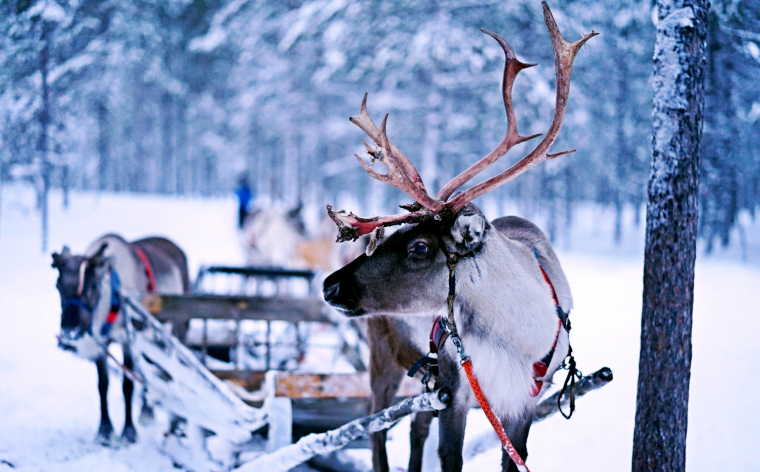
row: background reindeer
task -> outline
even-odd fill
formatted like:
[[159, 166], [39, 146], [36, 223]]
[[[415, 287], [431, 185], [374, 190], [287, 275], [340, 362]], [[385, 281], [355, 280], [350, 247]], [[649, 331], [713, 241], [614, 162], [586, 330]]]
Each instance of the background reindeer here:
[[[339, 240], [351, 240], [368, 233], [372, 238], [367, 253], [325, 279], [324, 298], [348, 316], [372, 316], [369, 328], [371, 354], [370, 367], [374, 412], [391, 405], [404, 371], [428, 349], [438, 352], [439, 374], [435, 388], [449, 388], [454, 394], [453, 406], [440, 413], [440, 456], [443, 472], [458, 471], [462, 469], [462, 446], [467, 410], [478, 403], [462, 372], [452, 343], [438, 345], [435, 335], [427, 336], [437, 317], [446, 313], [450, 269], [456, 271], [456, 295], [452, 313], [477, 378], [488, 401], [521, 458], [527, 458], [527, 439], [538, 397], [544, 391], [569, 350], [566, 315], [573, 306], [569, 286], [557, 258], [544, 234], [534, 224], [516, 217], [500, 218], [490, 223], [470, 201], [544, 161], [572, 152], [547, 153], [559, 133], [566, 108], [573, 60], [580, 47], [596, 33], [589, 33], [576, 43], [565, 42], [545, 2], [544, 17], [554, 50], [557, 87], [556, 107], [548, 132], [535, 148], [509, 169], [451, 198], [455, 191], [517, 144], [539, 136], [519, 136], [510, 91], [519, 71], [532, 65], [519, 62], [507, 42], [494, 33], [484, 31], [500, 43], [506, 55], [502, 92], [508, 119], [508, 130], [502, 142], [489, 154], [448, 183], [434, 196], [429, 195], [416, 168], [389, 140], [386, 133], [387, 114], [378, 130], [368, 115], [365, 95], [359, 115], [350, 119], [371, 137], [378, 149], [364, 143], [372, 164], [356, 156], [371, 177], [399, 188], [415, 200], [407, 214], [365, 218], [327, 208], [340, 230]], [[421, 470], [421, 449], [431, 418], [420, 415], [413, 421], [410, 471]], [[388, 471], [384, 433], [372, 437], [374, 471]], [[409, 223], [382, 242], [372, 254], [385, 226]], [[504, 453], [502, 463], [503, 471], [514, 471], [519, 467]], [[376, 161], [385, 165], [389, 173], [381, 174], [371, 168]]]
[[[133, 368], [133, 361], [126, 338], [125, 317], [119, 313], [121, 307], [120, 292], [137, 296], [154, 291], [170, 294], [181, 294], [189, 291], [189, 281], [186, 257], [182, 250], [169, 240], [156, 237], [147, 238], [129, 243], [118, 235], [110, 234], [98, 239], [90, 245], [84, 255], [75, 255], [65, 246], [60, 254], [54, 253], [52, 266], [60, 271], [57, 286], [61, 299], [62, 314], [59, 346], [96, 363], [98, 375], [98, 388], [100, 396], [101, 419], [96, 442], [105, 445], [111, 445], [113, 429], [108, 412], [106, 397], [109, 383], [106, 365], [106, 350], [109, 343], [116, 342], [122, 345], [124, 367]], [[132, 419], [131, 409], [134, 384], [130, 377], [124, 376], [122, 389], [125, 401], [125, 423], [121, 439], [128, 443], [135, 443], [137, 435]], [[143, 402], [143, 414], [152, 416], [152, 410]]]
[[251, 212], [246, 218], [240, 234], [242, 246], [248, 263], [253, 265], [305, 269], [326, 272], [337, 270], [361, 253], [360, 245], [339, 245], [335, 243], [336, 227], [326, 218], [319, 226], [311, 238], [302, 217], [302, 205], [300, 204], [295, 208], [288, 210], [278, 206], [258, 208]]

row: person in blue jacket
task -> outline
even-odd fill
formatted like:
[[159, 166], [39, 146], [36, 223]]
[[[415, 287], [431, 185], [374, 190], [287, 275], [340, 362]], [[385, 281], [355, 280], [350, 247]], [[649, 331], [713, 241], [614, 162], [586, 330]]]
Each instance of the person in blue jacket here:
[[244, 176], [240, 178], [237, 188], [235, 189], [235, 193], [238, 199], [239, 204], [238, 223], [239, 228], [242, 229], [248, 212], [250, 203], [253, 199], [253, 193], [248, 182], [248, 178]]

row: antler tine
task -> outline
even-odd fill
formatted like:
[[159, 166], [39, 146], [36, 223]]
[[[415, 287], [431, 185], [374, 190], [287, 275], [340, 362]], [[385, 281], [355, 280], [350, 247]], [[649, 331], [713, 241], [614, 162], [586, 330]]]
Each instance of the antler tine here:
[[453, 179], [441, 189], [435, 197], [436, 200], [445, 201], [459, 188], [476, 175], [505, 155], [514, 145], [540, 136], [540, 134], [524, 137], [520, 136], [517, 129], [517, 122], [512, 101], [512, 89], [515, 78], [521, 70], [535, 66], [535, 63], [523, 63], [516, 58], [513, 50], [506, 40], [497, 34], [481, 28], [482, 32], [494, 38], [501, 46], [505, 54], [505, 63], [502, 84], [502, 92], [504, 104], [508, 120], [508, 129], [502, 141], [486, 156]]
[[447, 205], [453, 212], [457, 212], [469, 202], [492, 189], [510, 180], [536, 165], [547, 160], [569, 153], [574, 151], [566, 151], [555, 154], [548, 154], [549, 149], [556, 139], [561, 128], [567, 105], [573, 61], [578, 51], [583, 44], [598, 33], [593, 31], [574, 43], [567, 42], [562, 36], [560, 31], [546, 2], [542, 2], [545, 21], [553, 47], [554, 53], [557, 88], [555, 109], [549, 129], [536, 148], [518, 162], [503, 172], [485, 181], [470, 188], [452, 199]]
[[[381, 141], [380, 131], [371, 119], [368, 113], [367, 104], [368, 93], [365, 93], [363, 97], [359, 115], [350, 117], [349, 120], [365, 132], [373, 141], [376, 145], [381, 146]], [[406, 156], [391, 142], [389, 147], [397, 158], [399, 166], [412, 182], [421, 189], [426, 192], [424, 184], [419, 173]]]
[[[443, 207], [442, 203], [433, 199], [427, 192], [417, 171], [408, 159], [392, 144], [387, 136], [387, 127], [388, 113], [384, 117], [379, 130], [368, 115], [366, 104], [367, 94], [365, 94], [362, 103], [360, 114], [349, 119], [356, 124], [378, 145], [382, 154], [381, 162], [388, 168], [388, 174], [381, 174], [373, 170], [360, 156], [356, 155], [365, 171], [377, 180], [400, 189], [425, 208], [433, 212], [437, 212]], [[365, 141], [364, 146], [372, 157], [373, 164], [377, 153], [371, 149]]]
[[363, 235], [368, 234], [381, 227], [391, 226], [418, 221], [431, 217], [431, 213], [424, 209], [417, 211], [408, 213], [389, 216], [366, 218], [359, 217], [351, 213], [347, 214], [343, 211], [335, 211], [333, 205], [327, 205], [327, 210], [329, 217], [338, 225], [339, 233], [336, 242], [354, 241]]

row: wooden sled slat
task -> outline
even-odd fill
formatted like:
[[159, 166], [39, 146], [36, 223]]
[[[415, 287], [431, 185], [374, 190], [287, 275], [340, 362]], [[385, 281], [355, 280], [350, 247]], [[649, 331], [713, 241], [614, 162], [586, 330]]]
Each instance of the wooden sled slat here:
[[281, 297], [210, 295], [160, 295], [160, 308], [156, 315], [160, 321], [178, 323], [193, 319], [213, 319], [258, 320], [298, 322], [304, 321], [317, 322], [330, 322], [325, 303], [317, 299]]
[[[345, 374], [311, 374], [283, 372], [276, 375], [275, 396], [293, 399], [320, 398], [367, 398], [371, 396], [369, 377], [369, 372]], [[404, 377], [396, 397], [408, 397], [420, 394], [422, 390], [420, 380]]]

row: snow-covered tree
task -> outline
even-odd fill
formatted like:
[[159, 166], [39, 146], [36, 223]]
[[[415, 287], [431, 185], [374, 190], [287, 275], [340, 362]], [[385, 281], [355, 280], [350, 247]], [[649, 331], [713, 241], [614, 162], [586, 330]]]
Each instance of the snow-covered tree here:
[[698, 195], [700, 148], [704, 116], [704, 79], [708, 0], [657, 0], [657, 35], [654, 60], [654, 104], [652, 142], [652, 156], [648, 188], [643, 306], [639, 370], [633, 453], [633, 471], [685, 471], [687, 422], [692, 348], [691, 339], [698, 214]]

